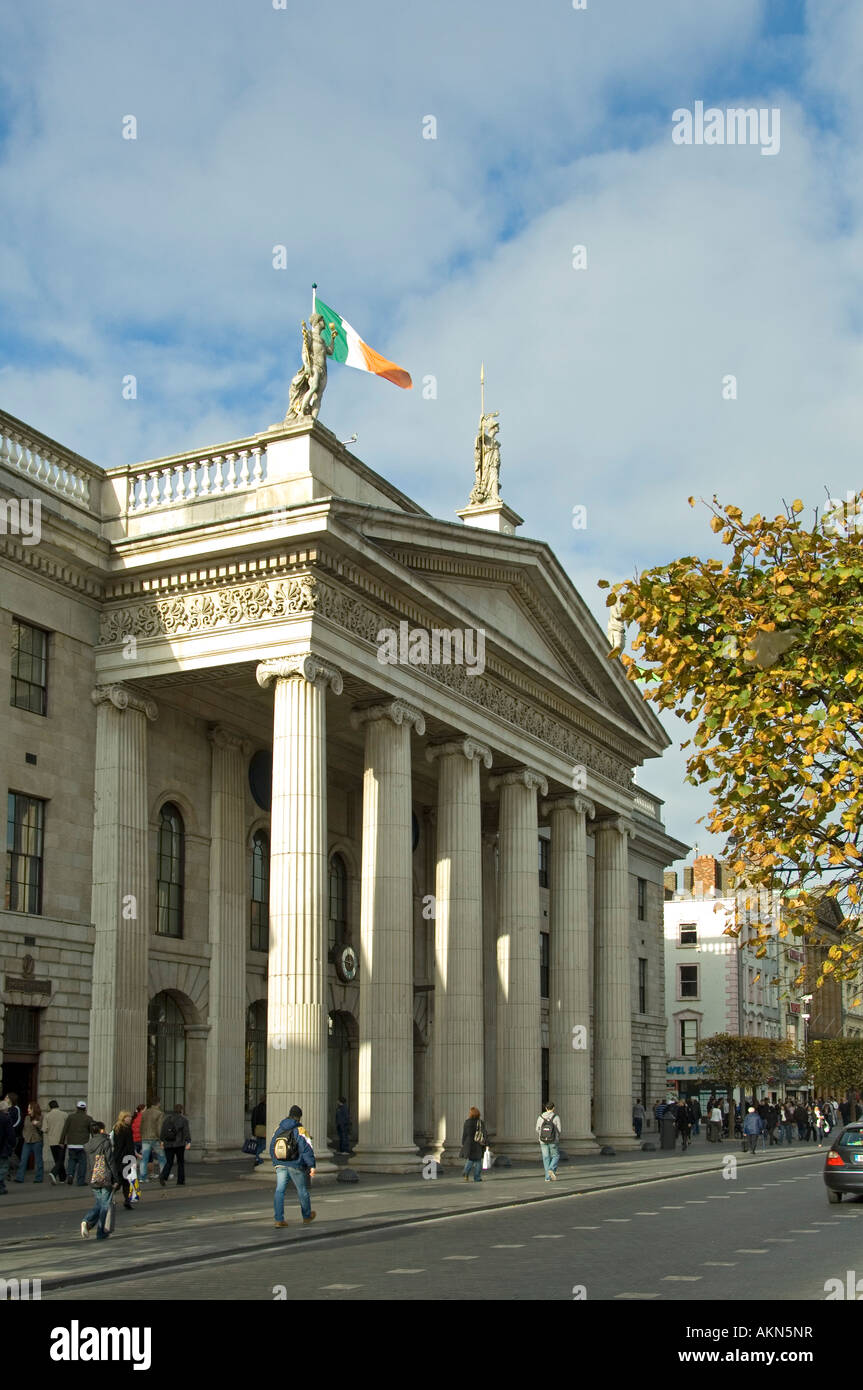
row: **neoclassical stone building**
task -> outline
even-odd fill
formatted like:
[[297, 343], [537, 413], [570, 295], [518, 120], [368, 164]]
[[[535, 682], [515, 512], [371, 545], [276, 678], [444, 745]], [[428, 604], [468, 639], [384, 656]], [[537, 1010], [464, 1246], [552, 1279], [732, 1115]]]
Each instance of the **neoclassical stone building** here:
[[515, 535], [520, 519], [500, 501], [438, 521], [355, 457], [318, 421], [285, 426], [208, 450], [105, 471], [9, 416], [0, 414], [0, 774], [7, 791], [6, 881], [0, 927], [3, 1087], [70, 1105], [81, 1098], [105, 1121], [153, 1093], [185, 1104], [198, 1154], [237, 1154], [250, 1106], [265, 1092], [271, 1121], [299, 1101], [320, 1152], [333, 1135], [336, 1098], [347, 1095], [355, 1126], [357, 1168], [410, 1171], [422, 1149], [454, 1155], [469, 1105], [484, 1109], [499, 1153], [534, 1157], [537, 1106], [550, 1090], [571, 1152], [631, 1143], [632, 1097], [664, 1087], [663, 869], [687, 848], [664, 833], [658, 800], [633, 782], [633, 771], [669, 743], [655, 716], [607, 655], [609, 643], [546, 544]]

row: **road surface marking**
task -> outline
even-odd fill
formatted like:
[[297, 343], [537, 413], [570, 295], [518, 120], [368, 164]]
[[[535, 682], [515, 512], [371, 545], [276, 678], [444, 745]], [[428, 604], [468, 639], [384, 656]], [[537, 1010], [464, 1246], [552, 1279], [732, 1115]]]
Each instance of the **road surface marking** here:
[[477, 1259], [479, 1256], [471, 1255], [464, 1255], [460, 1254], [458, 1255], [453, 1255], [441, 1258], [447, 1260], [468, 1261]]
[[684, 1276], [672, 1275], [670, 1276], [663, 1276], [663, 1281], [695, 1282], [701, 1280], [704, 1276]]
[[[524, 1248], [523, 1244], [496, 1244], [489, 1248], [498, 1249], [507, 1249]], [[589, 1229], [599, 1229], [597, 1228], [586, 1228]]]
[[629, 1292], [617, 1294], [613, 1297], [617, 1300], [638, 1300], [659, 1299], [660, 1293], [638, 1293]]
[[318, 1286], [322, 1290], [352, 1290], [363, 1286], [360, 1284], [335, 1283], [327, 1286]]
[[769, 1253], [766, 1249], [746, 1248], [737, 1248], [734, 1253], [745, 1253], [749, 1254], [762, 1253]]
[[555, 1233], [551, 1234], [537, 1234], [532, 1237], [535, 1239], [552, 1239], [563, 1238], [563, 1235], [560, 1233]]
[[385, 1271], [390, 1274], [405, 1275], [417, 1274], [425, 1271], [425, 1269], [401, 1268], [396, 1268]]
[[705, 1267], [736, 1267], [737, 1262], [715, 1261], [707, 1261], [702, 1263], [704, 1263]]

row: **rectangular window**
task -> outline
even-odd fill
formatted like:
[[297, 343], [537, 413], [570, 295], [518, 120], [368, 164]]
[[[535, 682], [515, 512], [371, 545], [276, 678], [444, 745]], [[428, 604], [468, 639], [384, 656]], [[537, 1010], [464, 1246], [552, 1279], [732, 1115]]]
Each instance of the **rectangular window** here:
[[680, 1020], [680, 1047], [679, 1056], [684, 1057], [694, 1056], [698, 1037], [698, 1021], [694, 1019], [690, 1020]]
[[698, 945], [697, 923], [680, 923], [679, 930], [679, 945], [682, 947]]
[[700, 968], [696, 965], [678, 967], [678, 999], [699, 998], [699, 988], [698, 973]]
[[648, 1098], [651, 1094], [650, 1075], [650, 1069], [651, 1059], [649, 1055], [641, 1055], [640, 1063], [641, 1093], [640, 1091], [641, 1100], [650, 1116], [651, 1112]]
[[543, 1107], [549, 1098], [549, 1048], [541, 1048], [541, 1083], [542, 1093], [540, 1103]]
[[39, 1053], [39, 1023], [40, 1009], [20, 1006], [8, 1006], [6, 1010], [4, 1047], [7, 1054], [18, 1053]]
[[38, 914], [42, 913], [44, 801], [17, 792], [9, 792], [7, 799], [7, 846], [4, 903], [7, 910]]
[[538, 860], [539, 882], [540, 887], [545, 888], [549, 888], [549, 860], [550, 840], [543, 838], [539, 838], [538, 845]]
[[638, 958], [638, 994], [639, 1000], [638, 1011], [643, 1014], [647, 1013], [647, 967], [648, 963], [646, 958]]
[[646, 880], [642, 878], [637, 878], [637, 917], [640, 922], [646, 920]]
[[47, 661], [48, 635], [45, 631], [13, 618], [12, 629], [11, 675], [11, 706], [45, 716], [47, 708]]
[[550, 964], [549, 936], [548, 932], [540, 932], [540, 990], [541, 998], [549, 998], [550, 990]]

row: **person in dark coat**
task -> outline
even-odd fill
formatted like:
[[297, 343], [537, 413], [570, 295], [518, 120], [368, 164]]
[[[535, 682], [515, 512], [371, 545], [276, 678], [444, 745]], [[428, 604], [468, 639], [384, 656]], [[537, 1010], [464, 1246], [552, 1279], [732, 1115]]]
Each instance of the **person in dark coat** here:
[[8, 1190], [6, 1184], [10, 1163], [10, 1159], [15, 1147], [15, 1129], [8, 1112], [8, 1103], [4, 1100], [0, 1105], [0, 1195], [6, 1195]]
[[470, 1108], [463, 1130], [461, 1156], [465, 1158], [464, 1181], [468, 1182], [472, 1172], [475, 1182], [481, 1182], [482, 1162], [486, 1145], [486, 1130], [478, 1108], [474, 1107]]
[[345, 1097], [340, 1097], [338, 1103], [335, 1114], [336, 1125], [339, 1141], [339, 1152], [350, 1152], [350, 1113]]
[[164, 1146], [167, 1161], [159, 1177], [160, 1185], [164, 1187], [171, 1173], [175, 1158], [177, 1163], [177, 1185], [184, 1185], [185, 1181], [184, 1161], [186, 1152], [190, 1147], [191, 1142], [189, 1125], [182, 1106], [179, 1102], [174, 1106], [174, 1110], [166, 1115], [160, 1137]]
[[121, 1182], [125, 1209], [131, 1209], [133, 1204], [131, 1200], [131, 1182], [127, 1174], [134, 1178], [137, 1170], [137, 1158], [132, 1128], [132, 1117], [130, 1111], [121, 1111], [112, 1131], [111, 1137], [116, 1171]]
[[256, 1148], [254, 1166], [260, 1166], [263, 1162], [260, 1156], [266, 1144], [266, 1096], [261, 1096], [257, 1104], [252, 1110], [250, 1120], [252, 1134], [256, 1142]]

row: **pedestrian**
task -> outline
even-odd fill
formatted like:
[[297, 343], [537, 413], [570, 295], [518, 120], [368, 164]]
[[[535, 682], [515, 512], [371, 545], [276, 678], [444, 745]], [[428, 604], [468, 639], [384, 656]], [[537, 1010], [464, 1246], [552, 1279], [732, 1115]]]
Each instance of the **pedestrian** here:
[[29, 1102], [22, 1128], [23, 1144], [15, 1179], [15, 1183], [23, 1183], [31, 1153], [34, 1157], [34, 1183], [42, 1183], [44, 1175], [43, 1160], [42, 1112], [38, 1102]]
[[815, 1141], [819, 1138], [819, 1133], [820, 1113], [814, 1103], [807, 1104], [806, 1113], [807, 1123], [806, 1142]]
[[780, 1144], [781, 1140], [779, 1133], [780, 1115], [779, 1107], [774, 1104], [768, 1105], [768, 1126], [769, 1142], [771, 1146]]
[[658, 1133], [660, 1131], [661, 1123], [661, 1119], [665, 1109], [665, 1103], [661, 1100], [657, 1100], [653, 1109]]
[[114, 1158], [114, 1169], [121, 1183], [125, 1209], [131, 1209], [133, 1205], [133, 1183], [137, 1165], [132, 1127], [132, 1117], [130, 1111], [121, 1111], [116, 1120], [111, 1136]]
[[707, 1136], [708, 1142], [721, 1142], [722, 1122], [722, 1113], [718, 1102], [714, 1099], [712, 1104], [708, 1103]]
[[140, 1102], [136, 1107], [131, 1124], [135, 1155], [140, 1160], [142, 1149], [141, 1130], [142, 1116], [146, 1106]]
[[8, 1191], [6, 1184], [11, 1156], [14, 1151], [15, 1143], [15, 1131], [9, 1113], [8, 1101], [4, 1099], [0, 1104], [0, 1195], [6, 1195]]
[[730, 1130], [730, 1121], [731, 1109], [727, 1095], [722, 1100], [721, 1104], [723, 1128], [724, 1134], [728, 1135]]
[[482, 1163], [487, 1140], [485, 1125], [481, 1118], [479, 1109], [474, 1106], [470, 1109], [463, 1128], [461, 1155], [466, 1161], [463, 1173], [464, 1182], [468, 1182], [472, 1173], [475, 1182], [481, 1182]]
[[646, 1119], [646, 1111], [639, 1096], [636, 1101], [632, 1113], [632, 1121], [636, 1139], [640, 1140], [644, 1123]]
[[4, 1098], [6, 1103], [8, 1116], [13, 1128], [17, 1140], [22, 1122], [22, 1116], [20, 1108], [18, 1104], [18, 1094], [9, 1090]]
[[793, 1108], [788, 1101], [784, 1101], [781, 1107], [780, 1116], [783, 1138], [786, 1143], [790, 1145], [792, 1141], [793, 1115]]
[[90, 1127], [92, 1122], [87, 1112], [85, 1101], [79, 1101], [74, 1111], [67, 1116], [61, 1136], [61, 1143], [66, 1149], [66, 1169], [68, 1186], [76, 1181], [79, 1186], [87, 1186], [87, 1160], [85, 1148], [92, 1136]]
[[797, 1126], [798, 1134], [798, 1140], [802, 1141], [807, 1138], [808, 1128], [808, 1112], [802, 1103], [799, 1100], [794, 1110], [794, 1121]]
[[839, 1110], [842, 1124], [847, 1126], [850, 1122], [851, 1107], [847, 1097], [839, 1103]]
[[675, 1113], [675, 1127], [677, 1135], [681, 1140], [681, 1148], [684, 1152], [689, 1143], [692, 1124], [691, 1110], [682, 1096], [677, 1105]]
[[556, 1181], [559, 1161], [559, 1144], [561, 1132], [561, 1121], [555, 1110], [554, 1103], [548, 1100], [536, 1122], [536, 1134], [540, 1144], [546, 1182]]
[[115, 1158], [110, 1138], [105, 1132], [104, 1122], [90, 1120], [91, 1136], [85, 1147], [88, 1177], [93, 1193], [94, 1205], [81, 1222], [80, 1229], [82, 1238], [87, 1239], [92, 1228], [97, 1226], [97, 1240], [107, 1239], [109, 1232], [105, 1229], [114, 1189], [119, 1185], [119, 1172], [115, 1165]]
[[689, 1101], [692, 1118], [692, 1134], [696, 1137], [700, 1135], [700, 1129], [701, 1121], [703, 1116], [700, 1102], [697, 1097], [693, 1097]]
[[742, 1129], [744, 1137], [744, 1145], [748, 1144], [748, 1151], [754, 1155], [759, 1137], [763, 1131], [763, 1123], [754, 1106], [750, 1106], [743, 1122]]
[[346, 1097], [339, 1097], [335, 1115], [336, 1125], [339, 1141], [339, 1152], [350, 1152], [350, 1129], [351, 1119]]
[[165, 1117], [160, 1104], [160, 1100], [156, 1096], [142, 1113], [141, 1124], [141, 1157], [139, 1165], [139, 1183], [147, 1183], [151, 1154], [155, 1151], [160, 1175], [164, 1171], [166, 1159], [161, 1139], [161, 1132]]
[[56, 1099], [52, 1099], [43, 1118], [43, 1145], [48, 1145], [52, 1158], [52, 1166], [49, 1172], [50, 1181], [54, 1185], [66, 1182], [65, 1149], [61, 1140], [68, 1113], [60, 1110]]
[[284, 1216], [284, 1195], [289, 1178], [293, 1183], [297, 1192], [303, 1224], [308, 1224], [316, 1218], [316, 1212], [312, 1210], [308, 1187], [308, 1177], [315, 1175], [315, 1155], [308, 1135], [299, 1122], [302, 1117], [302, 1109], [295, 1105], [290, 1108], [289, 1115], [281, 1121], [270, 1143], [269, 1152], [276, 1171], [276, 1188], [274, 1198], [274, 1217], [277, 1228], [287, 1226]]
[[256, 1142], [254, 1166], [260, 1166], [263, 1162], [260, 1156], [262, 1151], [266, 1144], [266, 1096], [261, 1096], [252, 1111], [250, 1119], [252, 1134]]
[[828, 1134], [830, 1130], [830, 1125], [821, 1107], [817, 1103], [814, 1107], [814, 1119], [815, 1135], [812, 1137], [817, 1137], [818, 1145], [819, 1149], [823, 1147], [823, 1141], [825, 1134]]
[[175, 1159], [177, 1163], [177, 1185], [185, 1185], [185, 1172], [184, 1168], [185, 1152], [191, 1147], [191, 1142], [189, 1125], [182, 1105], [178, 1103], [174, 1105], [174, 1111], [166, 1116], [163, 1123], [160, 1137], [165, 1147], [166, 1163], [159, 1177], [160, 1185], [164, 1187], [169, 1179]]

